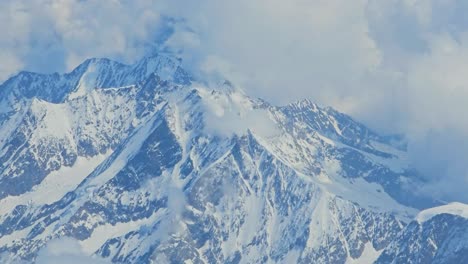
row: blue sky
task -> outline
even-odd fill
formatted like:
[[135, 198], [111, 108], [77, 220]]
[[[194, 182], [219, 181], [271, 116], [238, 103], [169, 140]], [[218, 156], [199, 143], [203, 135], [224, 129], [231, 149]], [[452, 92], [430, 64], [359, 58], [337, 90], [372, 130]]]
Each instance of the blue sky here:
[[465, 190], [468, 183], [468, 120], [465, 116], [465, 106], [468, 101], [468, 35], [467, 1], [455, 0], [243, 0], [231, 1], [207, 0], [192, 1], [186, 0], [159, 1], [144, 0], [5, 0], [0, 2], [0, 23], [3, 35], [0, 41], [0, 79], [5, 79], [20, 70], [47, 72], [64, 72], [70, 70], [88, 57], [109, 57], [129, 64], [151, 51], [170, 50], [183, 58], [185, 66], [195, 74], [207, 78], [225, 77], [254, 95], [282, 104], [301, 98], [309, 98], [323, 105], [330, 105], [357, 118], [382, 133], [403, 133], [408, 138], [410, 158], [431, 182], [427, 190], [449, 200], [468, 200]]

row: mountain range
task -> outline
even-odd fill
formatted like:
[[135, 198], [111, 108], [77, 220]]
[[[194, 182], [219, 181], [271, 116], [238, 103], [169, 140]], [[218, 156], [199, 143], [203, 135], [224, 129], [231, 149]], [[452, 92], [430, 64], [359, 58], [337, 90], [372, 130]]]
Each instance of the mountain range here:
[[114, 263], [468, 263], [468, 205], [457, 203], [447, 204], [426, 196], [421, 190], [426, 180], [410, 163], [403, 137], [380, 135], [347, 115], [328, 107], [322, 107], [307, 99], [281, 106], [253, 97], [226, 80], [212, 86], [182, 68], [181, 60], [169, 54], [155, 54], [144, 58], [133, 65], [127, 65], [107, 59], [88, 59], [68, 74], [44, 74], [21, 72], [0, 85], [0, 250], [2, 263], [34, 262], [42, 249], [51, 241], [67, 237], [78, 240], [85, 254]]

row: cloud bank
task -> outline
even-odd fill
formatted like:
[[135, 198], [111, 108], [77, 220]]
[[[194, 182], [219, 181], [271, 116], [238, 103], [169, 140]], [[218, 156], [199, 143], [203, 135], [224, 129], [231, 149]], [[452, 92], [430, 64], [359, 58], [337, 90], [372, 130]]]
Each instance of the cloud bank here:
[[468, 71], [468, 20], [463, 11], [468, 9], [468, 2], [460, 0], [312, 0], [254, 0], [223, 1], [211, 0], [190, 1], [184, 0], [134, 0], [7, 0], [0, 3], [0, 20], [4, 34], [0, 41], [0, 78], [4, 78], [21, 69], [40, 71], [67, 71], [87, 57], [109, 57], [131, 63], [150, 50], [169, 50], [183, 57], [185, 65], [196, 74], [216, 78], [225, 77], [251, 94], [280, 104], [306, 97], [323, 105], [330, 105], [357, 118], [380, 132], [405, 134], [409, 143], [410, 158], [431, 183], [427, 189], [442, 199], [468, 201], [463, 187], [468, 185], [468, 118], [464, 118], [464, 109], [468, 99], [468, 84], [464, 73]]

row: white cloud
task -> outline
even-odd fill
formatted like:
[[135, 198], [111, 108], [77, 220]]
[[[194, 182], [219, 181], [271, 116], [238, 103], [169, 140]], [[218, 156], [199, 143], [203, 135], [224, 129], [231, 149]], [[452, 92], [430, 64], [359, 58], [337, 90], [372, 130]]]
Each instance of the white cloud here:
[[305, 96], [329, 103], [327, 89], [347, 96], [348, 86], [357, 84], [368, 72], [373, 70], [380, 63], [380, 54], [373, 41], [368, 35], [367, 22], [365, 18], [365, 9], [366, 1], [346, 1], [342, 0], [316, 1], [305, 1], [301, 0], [283, 1], [278, 0], [270, 1], [263, 0], [253, 1], [242, 0], [238, 1], [224, 1], [204, 0], [197, 2], [196, 6], [180, 9], [182, 1], [173, 1], [176, 15], [185, 17], [189, 26], [196, 32], [200, 32], [200, 46], [196, 49], [190, 49], [189, 54], [202, 54], [200, 64], [206, 64], [205, 58], [215, 58], [224, 60], [229, 67], [229, 71], [224, 67], [216, 70], [220, 71], [234, 82], [253, 91], [258, 95], [282, 103]]
[[92, 257], [85, 254], [81, 246], [78, 241], [71, 238], [65, 238], [56, 239], [48, 242], [48, 243], [44, 248], [39, 251], [36, 261], [37, 264], [60, 264], [64, 263], [71, 264], [80, 264], [84, 263], [91, 264], [104, 264], [109, 262], [103, 260], [96, 257]]
[[407, 133], [410, 138], [410, 150], [412, 159], [425, 174], [433, 180], [433, 184], [429, 186], [431, 193], [435, 193], [446, 199], [456, 199], [461, 197], [467, 202], [466, 187], [468, 183], [468, 166], [466, 162], [468, 155], [468, 120], [465, 115], [468, 98], [468, 83], [466, 76], [468, 69], [468, 38], [464, 37], [458, 41], [446, 34], [435, 36], [430, 42], [430, 52], [419, 57], [410, 64], [408, 72], [408, 95], [410, 99], [408, 110], [408, 128]]

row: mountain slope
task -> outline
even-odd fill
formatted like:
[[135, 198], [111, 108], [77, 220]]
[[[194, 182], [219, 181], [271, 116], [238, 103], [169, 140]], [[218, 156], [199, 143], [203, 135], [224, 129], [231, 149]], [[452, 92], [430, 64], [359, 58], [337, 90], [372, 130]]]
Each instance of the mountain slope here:
[[329, 108], [321, 108], [307, 100], [284, 106], [273, 106], [262, 100], [251, 98], [226, 82], [212, 89], [192, 78], [179, 66], [179, 61], [168, 56], [156, 55], [129, 66], [103, 59], [86, 61], [71, 73], [63, 75], [46, 75], [22, 73], [1, 85], [0, 135], [0, 249], [9, 261], [21, 259], [34, 260], [38, 251], [50, 240], [66, 236], [77, 238], [87, 254], [100, 256], [117, 263], [182, 263], [189, 260], [193, 263], [311, 263], [349, 263], [375, 260], [384, 249], [395, 240], [420, 209], [436, 204], [414, 192], [424, 183], [407, 161], [404, 148], [393, 138], [380, 136], [347, 116]]

